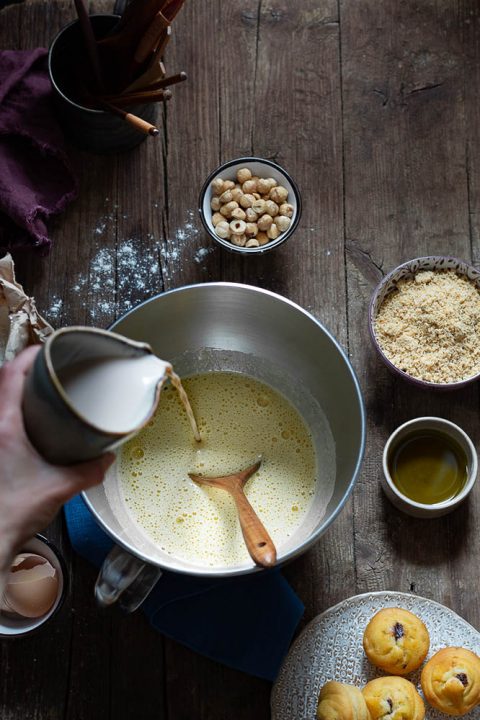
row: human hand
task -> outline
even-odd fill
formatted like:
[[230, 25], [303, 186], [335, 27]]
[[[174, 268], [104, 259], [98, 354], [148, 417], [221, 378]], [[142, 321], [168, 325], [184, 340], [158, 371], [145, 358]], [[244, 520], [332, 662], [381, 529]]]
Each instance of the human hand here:
[[31, 444], [25, 432], [21, 407], [25, 377], [40, 347], [29, 347], [12, 361], [0, 368], [0, 570], [7, 568], [13, 556], [20, 548], [23, 542], [48, 525], [63, 504], [81, 491], [101, 482], [107, 469], [114, 460], [112, 452], [94, 460], [67, 467], [52, 465], [42, 458]]

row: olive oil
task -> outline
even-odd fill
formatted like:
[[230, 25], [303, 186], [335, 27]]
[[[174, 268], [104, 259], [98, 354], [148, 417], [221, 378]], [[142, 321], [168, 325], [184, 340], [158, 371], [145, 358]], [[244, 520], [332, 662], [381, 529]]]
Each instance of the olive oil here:
[[434, 504], [450, 500], [460, 493], [467, 480], [468, 470], [466, 453], [459, 443], [447, 434], [432, 430], [425, 430], [405, 435], [393, 448], [390, 456], [389, 469], [393, 481], [398, 490], [413, 501], [424, 504]]

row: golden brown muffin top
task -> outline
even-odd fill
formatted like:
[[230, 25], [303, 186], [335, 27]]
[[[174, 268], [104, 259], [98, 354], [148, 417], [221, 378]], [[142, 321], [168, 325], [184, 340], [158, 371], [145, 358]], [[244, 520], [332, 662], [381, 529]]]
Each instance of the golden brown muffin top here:
[[425, 713], [424, 703], [411, 682], [401, 677], [395, 676], [389, 676], [375, 679], [367, 683], [362, 692], [371, 716], [373, 720], [423, 720]]
[[422, 621], [414, 614], [401, 608], [385, 608], [374, 615], [367, 626], [363, 639], [363, 644], [365, 652], [372, 663], [393, 674], [406, 675], [419, 667], [428, 653], [430, 641], [428, 632]]
[[468, 712], [480, 702], [480, 659], [476, 654], [465, 648], [450, 647], [438, 651], [428, 662], [422, 670], [421, 681], [423, 691], [428, 702], [438, 709], [452, 715], [462, 715]]
[[317, 709], [317, 720], [371, 720], [366, 703], [361, 691], [354, 686], [334, 681], [329, 681], [321, 688]]

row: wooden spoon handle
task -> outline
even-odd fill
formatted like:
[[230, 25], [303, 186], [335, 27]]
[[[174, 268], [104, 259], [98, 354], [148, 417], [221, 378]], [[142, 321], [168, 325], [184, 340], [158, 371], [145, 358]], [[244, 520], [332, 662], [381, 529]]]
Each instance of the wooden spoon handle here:
[[232, 488], [230, 491], [236, 504], [243, 535], [248, 552], [256, 564], [263, 567], [270, 567], [276, 564], [276, 549], [274, 544], [263, 524], [255, 512], [241, 488]]

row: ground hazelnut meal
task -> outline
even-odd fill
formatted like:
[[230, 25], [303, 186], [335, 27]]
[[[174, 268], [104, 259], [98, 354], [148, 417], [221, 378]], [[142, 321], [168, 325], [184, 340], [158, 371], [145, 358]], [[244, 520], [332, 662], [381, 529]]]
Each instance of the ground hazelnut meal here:
[[387, 358], [397, 367], [415, 378], [434, 383], [449, 383], [464, 380], [480, 372], [480, 293], [471, 281], [456, 274], [454, 270], [440, 271], [420, 271], [414, 277], [398, 281], [398, 289], [387, 296], [379, 309], [375, 324], [376, 339]]

